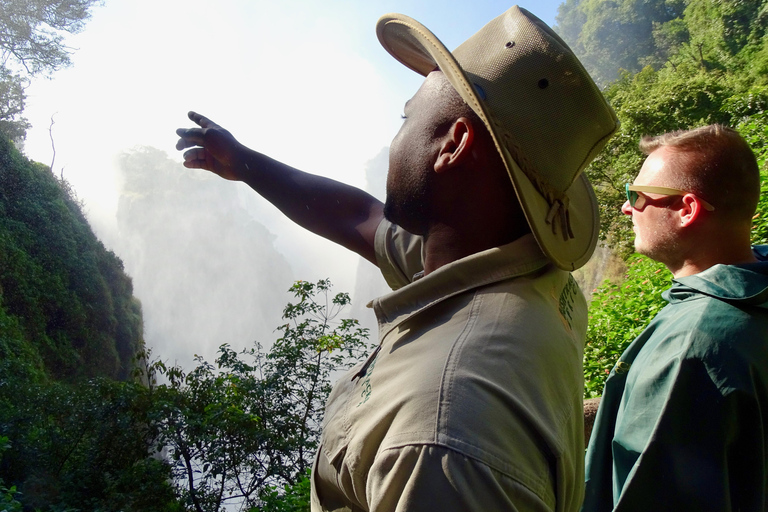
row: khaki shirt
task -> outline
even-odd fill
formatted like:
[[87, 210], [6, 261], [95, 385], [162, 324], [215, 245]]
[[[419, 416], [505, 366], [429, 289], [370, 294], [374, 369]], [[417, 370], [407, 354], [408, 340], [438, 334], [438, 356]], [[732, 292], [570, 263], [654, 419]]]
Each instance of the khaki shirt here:
[[[380, 348], [337, 383], [327, 403], [322, 437], [312, 473], [312, 510], [393, 511], [416, 510], [462, 511], [533, 510], [578, 511], [583, 494], [582, 350], [587, 317], [585, 300], [572, 277], [549, 263], [530, 234], [510, 244], [472, 255], [447, 265], [377, 300], [372, 304], [378, 319]], [[405, 275], [411, 271], [397, 245], [420, 251], [399, 228], [384, 222], [377, 234], [377, 250], [384, 275]]]

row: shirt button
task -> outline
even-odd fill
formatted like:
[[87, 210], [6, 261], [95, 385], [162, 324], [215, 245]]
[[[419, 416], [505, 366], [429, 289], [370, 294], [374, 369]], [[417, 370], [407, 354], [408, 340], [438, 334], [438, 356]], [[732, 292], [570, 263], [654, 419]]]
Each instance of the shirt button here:
[[631, 365], [623, 361], [619, 361], [615, 366], [615, 373], [618, 374], [622, 374], [627, 373]]

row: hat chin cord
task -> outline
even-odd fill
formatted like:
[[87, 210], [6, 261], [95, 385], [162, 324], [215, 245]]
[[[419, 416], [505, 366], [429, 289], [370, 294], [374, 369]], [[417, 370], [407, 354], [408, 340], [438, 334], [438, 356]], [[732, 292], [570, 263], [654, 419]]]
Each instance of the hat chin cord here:
[[[571, 227], [569, 209], [569, 200], [567, 196], [562, 196], [562, 198], [556, 199], [550, 202], [550, 208], [546, 218], [546, 223], [551, 225], [553, 234], [557, 234], [558, 224], [560, 224], [564, 241], [575, 238]], [[555, 219], [557, 216], [559, 219]]]
[[[559, 224], [565, 242], [575, 238], [571, 226], [569, 208], [569, 199], [567, 195], [556, 190], [538, 173], [533, 171], [534, 167], [516, 143], [512, 134], [505, 130], [501, 135], [507, 149], [516, 163], [533, 185], [551, 206], [545, 218], [546, 223], [552, 226], [552, 234], [557, 234]], [[496, 126], [501, 127], [500, 123], [493, 121]]]

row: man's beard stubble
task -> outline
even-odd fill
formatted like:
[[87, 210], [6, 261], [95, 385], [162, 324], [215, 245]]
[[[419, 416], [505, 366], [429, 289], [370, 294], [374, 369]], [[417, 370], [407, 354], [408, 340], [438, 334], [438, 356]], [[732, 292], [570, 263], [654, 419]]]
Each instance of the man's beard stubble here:
[[427, 176], [410, 180], [406, 187], [397, 189], [388, 185], [386, 198], [383, 212], [386, 219], [414, 234], [425, 235], [428, 229], [431, 217], [429, 196], [430, 180]]

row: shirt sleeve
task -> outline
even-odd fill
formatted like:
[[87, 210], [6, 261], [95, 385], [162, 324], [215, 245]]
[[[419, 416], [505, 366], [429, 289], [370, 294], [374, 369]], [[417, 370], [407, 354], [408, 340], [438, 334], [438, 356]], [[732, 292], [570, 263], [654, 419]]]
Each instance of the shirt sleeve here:
[[378, 266], [389, 286], [395, 291], [413, 281], [413, 276], [423, 270], [423, 241], [422, 237], [415, 235], [384, 219], [379, 225], [375, 234], [374, 247]]
[[[633, 389], [632, 398], [624, 407], [622, 429], [613, 440], [614, 461], [620, 468], [622, 457], [630, 457], [632, 451], [639, 450], [641, 454], [629, 471], [619, 500], [615, 507], [616, 512], [642, 510], [671, 511], [687, 510], [708, 511], [766, 510], [766, 450], [759, 406], [752, 390], [747, 387], [723, 387], [712, 371], [723, 371], [722, 365], [716, 369], [699, 358], [680, 355], [679, 369], [664, 368]], [[645, 447], [633, 446], [633, 434], [640, 434], [652, 421], [656, 422]], [[749, 375], [749, 366], [741, 366], [740, 370]], [[668, 385], [668, 393], [659, 391]], [[661, 399], [664, 403], [648, 404]]]
[[510, 511], [541, 512], [554, 510], [554, 503], [545, 503], [543, 499], [515, 480], [474, 459], [447, 448], [431, 445], [408, 445], [395, 449], [386, 450], [379, 455], [369, 474], [367, 484], [367, 500], [372, 512], [395, 512], [437, 510], [444, 512], [489, 511]]

